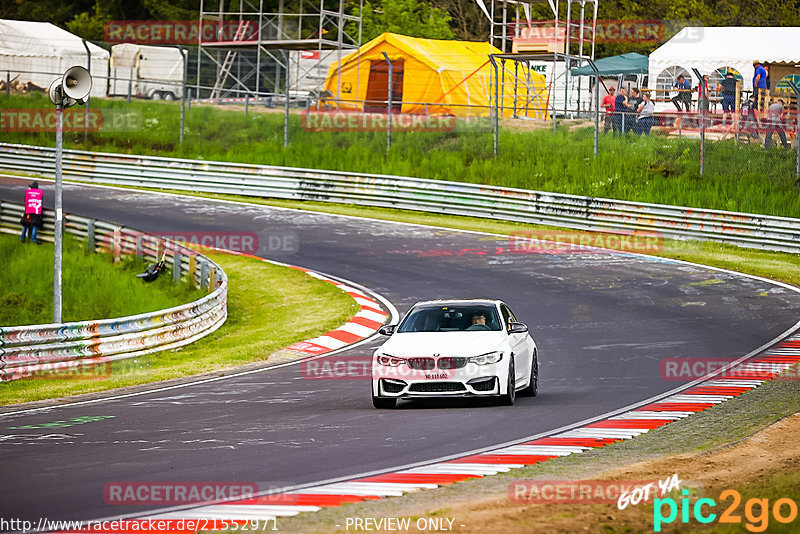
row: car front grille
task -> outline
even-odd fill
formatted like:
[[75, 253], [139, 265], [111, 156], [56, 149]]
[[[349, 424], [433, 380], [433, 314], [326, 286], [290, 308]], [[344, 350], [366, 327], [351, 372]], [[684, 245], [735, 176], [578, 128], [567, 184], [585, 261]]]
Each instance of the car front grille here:
[[428, 357], [413, 357], [407, 359], [408, 366], [413, 369], [418, 370], [431, 370], [435, 369], [436, 365], [436, 361], [432, 358]]
[[442, 370], [456, 369], [463, 368], [468, 362], [469, 358], [463, 357], [440, 357], [437, 362], [438, 368]]
[[423, 383], [415, 383], [410, 386], [409, 391], [414, 392], [444, 392], [465, 391], [465, 387], [460, 382], [425, 382]]

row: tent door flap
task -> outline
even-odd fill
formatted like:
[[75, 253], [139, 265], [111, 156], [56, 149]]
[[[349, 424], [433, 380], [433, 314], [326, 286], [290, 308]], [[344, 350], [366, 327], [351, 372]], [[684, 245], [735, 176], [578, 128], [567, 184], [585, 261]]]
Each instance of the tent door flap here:
[[[388, 103], [389, 70], [388, 63], [384, 60], [371, 62], [366, 98], [364, 105], [364, 111], [370, 113], [387, 113]], [[402, 104], [404, 71], [404, 60], [393, 60], [392, 77], [392, 83], [393, 87], [392, 96], [392, 113], [400, 113]]]

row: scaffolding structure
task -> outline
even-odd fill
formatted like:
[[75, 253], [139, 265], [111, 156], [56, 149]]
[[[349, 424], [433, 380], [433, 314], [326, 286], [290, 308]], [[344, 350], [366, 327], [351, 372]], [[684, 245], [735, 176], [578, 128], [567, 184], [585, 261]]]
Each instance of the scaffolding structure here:
[[[556, 115], [573, 117], [579, 113], [590, 111], [592, 99], [586, 86], [585, 93], [580, 77], [571, 77], [570, 70], [579, 67], [594, 59], [596, 38], [598, 0], [490, 0], [489, 7], [481, 0], [476, 1], [490, 23], [489, 42], [503, 53], [495, 58], [500, 60], [498, 81], [501, 85], [512, 83], [516, 86], [528, 86], [531, 69], [541, 72], [544, 68], [548, 84], [548, 105], [551, 117], [555, 119]], [[553, 19], [533, 21], [533, 5], [546, 5], [550, 8]], [[525, 119], [527, 115], [516, 112], [519, 107], [515, 97], [513, 114]], [[573, 10], [573, 4], [578, 4], [579, 8], [577, 19]], [[496, 102], [500, 110], [504, 110], [504, 102]]]
[[[278, 0], [278, 10], [274, 12], [264, 11], [264, 0], [201, 0], [200, 7], [197, 76], [196, 88], [198, 98], [202, 95], [214, 99], [230, 97], [272, 96], [289, 92], [287, 87], [281, 88], [281, 80], [289, 80], [280, 71], [299, 66], [300, 52], [316, 52], [316, 57], [322, 60], [324, 51], [335, 51], [338, 62], [344, 53], [360, 47], [362, 25], [360, 16], [363, 0], [357, 15], [346, 13], [344, 0], [328, 0], [328, 4], [336, 9], [326, 8], [326, 0], [296, 0], [291, 2], [292, 12], [286, 12], [284, 0]], [[213, 32], [202, 31], [211, 25]], [[204, 85], [204, 79], [214, 81]]]

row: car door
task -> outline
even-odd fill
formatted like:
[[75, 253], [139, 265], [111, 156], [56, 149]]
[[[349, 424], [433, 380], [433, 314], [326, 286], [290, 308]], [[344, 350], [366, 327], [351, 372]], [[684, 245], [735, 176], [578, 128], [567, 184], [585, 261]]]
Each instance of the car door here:
[[531, 368], [531, 357], [530, 350], [526, 341], [527, 333], [509, 333], [510, 324], [517, 321], [513, 313], [505, 304], [501, 304], [501, 311], [505, 324], [506, 331], [509, 337], [513, 352], [515, 356], [515, 379], [518, 383], [526, 380]]

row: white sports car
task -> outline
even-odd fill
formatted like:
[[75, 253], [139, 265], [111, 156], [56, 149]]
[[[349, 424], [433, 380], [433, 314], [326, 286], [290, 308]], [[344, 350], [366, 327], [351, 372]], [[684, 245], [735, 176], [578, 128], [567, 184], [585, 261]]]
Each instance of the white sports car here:
[[438, 300], [416, 303], [398, 325], [388, 325], [381, 328], [380, 333], [391, 337], [373, 354], [372, 391], [373, 405], [377, 408], [393, 408], [398, 399], [433, 397], [492, 397], [497, 404], [512, 405], [517, 394], [536, 396], [538, 384], [538, 367], [537, 346], [529, 334], [527, 326], [518, 321], [506, 304], [496, 300]]

